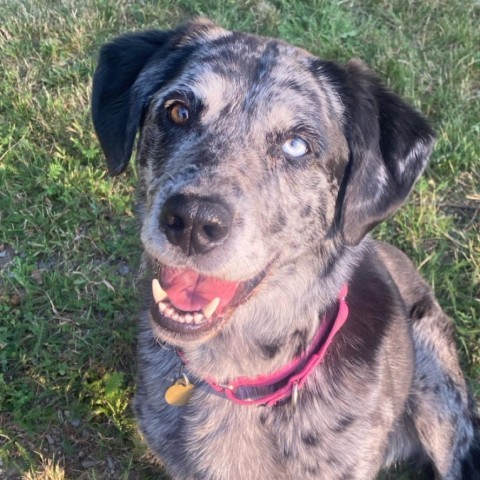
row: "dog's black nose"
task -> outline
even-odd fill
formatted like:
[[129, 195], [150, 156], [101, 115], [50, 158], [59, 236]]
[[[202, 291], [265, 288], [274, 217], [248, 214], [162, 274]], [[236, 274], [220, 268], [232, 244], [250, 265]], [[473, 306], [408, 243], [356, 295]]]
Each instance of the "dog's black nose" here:
[[176, 194], [169, 198], [163, 206], [160, 218], [160, 224], [171, 244], [178, 246], [188, 255], [205, 253], [222, 243], [226, 239], [232, 224], [232, 216], [230, 210], [224, 205], [213, 199], [180, 194]]

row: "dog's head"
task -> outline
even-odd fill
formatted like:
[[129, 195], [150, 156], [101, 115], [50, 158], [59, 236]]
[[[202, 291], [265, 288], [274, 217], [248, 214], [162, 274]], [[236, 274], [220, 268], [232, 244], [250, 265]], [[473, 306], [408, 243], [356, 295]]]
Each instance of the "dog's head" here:
[[93, 121], [112, 175], [119, 174], [127, 167], [138, 131], [139, 204], [143, 220], [141, 236], [146, 251], [157, 266], [159, 284], [155, 281], [156, 304], [151, 315], [158, 336], [177, 344], [210, 338], [266, 278], [272, 285], [276, 280], [275, 272], [308, 258], [321, 275], [342, 248], [356, 246], [371, 228], [393, 213], [405, 200], [425, 166], [433, 144], [433, 134], [423, 117], [382, 85], [360, 62], [352, 61], [343, 68], [280, 41], [224, 30], [205, 20], [197, 20], [171, 31], [152, 31], [123, 35], [102, 48], [93, 86]]

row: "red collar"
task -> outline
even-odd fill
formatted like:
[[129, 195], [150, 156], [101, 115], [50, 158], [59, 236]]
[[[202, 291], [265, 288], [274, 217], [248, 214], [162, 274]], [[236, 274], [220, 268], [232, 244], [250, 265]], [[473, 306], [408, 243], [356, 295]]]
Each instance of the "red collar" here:
[[[295, 404], [297, 394], [303, 387], [308, 377], [316, 366], [321, 362], [334, 337], [346, 321], [348, 314], [348, 306], [345, 299], [349, 288], [345, 284], [341, 290], [339, 296], [337, 313], [335, 318], [330, 318], [326, 313], [308, 349], [303, 355], [296, 357], [288, 364], [267, 375], [260, 375], [254, 378], [244, 377], [238, 377], [229, 383], [221, 385], [211, 379], [205, 379], [206, 383], [212, 387], [216, 392], [222, 394], [228, 399], [235, 403], [242, 405], [264, 405], [271, 406], [290, 396]], [[184, 355], [179, 351], [180, 358], [185, 363]]]

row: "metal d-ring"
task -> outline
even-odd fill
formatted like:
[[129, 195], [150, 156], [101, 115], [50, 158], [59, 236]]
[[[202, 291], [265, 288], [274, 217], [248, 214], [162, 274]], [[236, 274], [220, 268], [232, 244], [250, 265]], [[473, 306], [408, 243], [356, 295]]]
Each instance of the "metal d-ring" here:
[[293, 409], [295, 409], [297, 405], [298, 397], [298, 382], [295, 382], [293, 385], [292, 389], [291, 404]]
[[185, 387], [191, 383], [188, 378], [188, 377], [184, 371], [185, 366], [182, 364], [181, 364], [179, 372], [179, 376], [177, 378], [176, 382], [179, 382], [181, 378], [183, 378], [184, 384]]
[[187, 386], [191, 383], [190, 382], [187, 375], [183, 372], [181, 373], [183, 378], [185, 382], [185, 386]]

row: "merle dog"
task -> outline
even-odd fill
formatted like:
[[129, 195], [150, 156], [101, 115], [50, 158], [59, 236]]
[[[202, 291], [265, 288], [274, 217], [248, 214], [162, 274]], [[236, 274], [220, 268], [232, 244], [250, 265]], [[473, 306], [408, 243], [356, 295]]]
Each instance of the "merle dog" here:
[[375, 479], [382, 470], [407, 460], [424, 466], [435, 479], [479, 479], [478, 421], [456, 355], [453, 323], [441, 310], [432, 293], [405, 255], [395, 248], [370, 238], [368, 232], [402, 205], [424, 168], [434, 143], [434, 133], [421, 115], [390, 91], [357, 60], [342, 67], [278, 40], [224, 30], [206, 20], [198, 19], [171, 31], [152, 30], [118, 37], [102, 49], [93, 84], [93, 121], [112, 176], [123, 172], [129, 161], [137, 131], [138, 203], [147, 277], [151, 282], [141, 319], [138, 352], [138, 387], [134, 407], [143, 436], [173, 478], [182, 480]]

